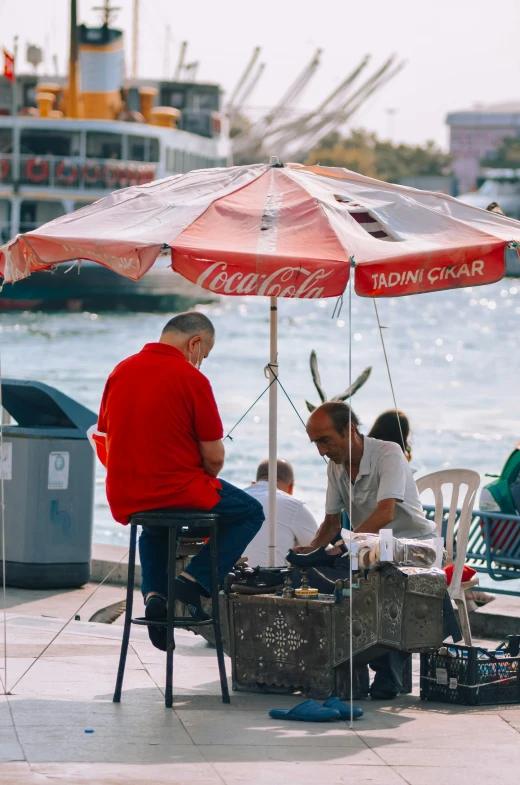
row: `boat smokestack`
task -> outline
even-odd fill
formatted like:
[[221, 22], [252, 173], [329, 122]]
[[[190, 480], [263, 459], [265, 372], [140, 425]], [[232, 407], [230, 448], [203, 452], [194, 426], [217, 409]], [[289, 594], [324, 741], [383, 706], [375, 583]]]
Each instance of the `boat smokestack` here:
[[50, 117], [53, 109], [55, 98], [54, 94], [45, 92], [38, 91], [37, 96], [37, 100], [39, 111], [40, 117], [45, 118]]
[[177, 123], [181, 116], [181, 112], [174, 108], [166, 106], [153, 107], [150, 116], [150, 125], [177, 129]]
[[143, 116], [146, 123], [150, 123], [156, 97], [158, 92], [156, 88], [151, 86], [147, 86], [139, 88], [140, 104], [141, 113]]

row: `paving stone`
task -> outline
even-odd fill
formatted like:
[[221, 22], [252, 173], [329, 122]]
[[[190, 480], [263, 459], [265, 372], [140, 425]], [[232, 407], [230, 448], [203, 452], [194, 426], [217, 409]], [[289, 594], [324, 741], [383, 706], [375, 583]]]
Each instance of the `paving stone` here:
[[389, 767], [381, 766], [344, 765], [328, 766], [325, 771], [322, 763], [299, 762], [283, 763], [277, 761], [268, 763], [262, 762], [256, 762], [253, 767], [250, 763], [215, 763], [215, 769], [227, 785], [250, 785], [254, 783], [267, 783], [271, 785], [316, 785], [316, 783], [326, 783], [326, 785], [369, 785], [405, 785], [407, 781]]
[[26, 758], [18, 741], [14, 727], [0, 729], [0, 762], [5, 763], [13, 761], [24, 761]]
[[35, 773], [28, 762], [11, 762], [9, 763], [0, 763], [0, 782], [4, 785], [40, 785], [43, 783], [48, 783], [48, 778], [44, 775]]
[[223, 781], [221, 776], [217, 773], [211, 764], [198, 762], [169, 764], [159, 763], [153, 765], [141, 763], [123, 764], [98, 763], [34, 764], [33, 769], [44, 776], [46, 782], [62, 781], [68, 785], [79, 783], [90, 785], [146, 785], [150, 783], [154, 785], [222, 785]]
[[[350, 729], [347, 723], [296, 723], [270, 720], [269, 708], [290, 708], [302, 700], [302, 696], [231, 693], [231, 706], [222, 705], [215, 650], [189, 631], [177, 631], [174, 664], [174, 709], [164, 707], [165, 654], [152, 648], [145, 628], [133, 628], [121, 703], [112, 703], [119, 655], [121, 625], [89, 624], [82, 612], [82, 621], [71, 623], [17, 685], [9, 701], [0, 695], [0, 785], [37, 785], [51, 781], [87, 785], [255, 785], [305, 785], [310, 784], [437, 785], [447, 778], [483, 785], [496, 780], [505, 785], [517, 785], [520, 766], [520, 707], [464, 707], [418, 701], [418, 658], [414, 659], [414, 694], [386, 702], [360, 701], [365, 716]], [[87, 596], [86, 591], [41, 593], [37, 598], [18, 590], [9, 597], [8, 646], [8, 679], [11, 686], [62, 627], [67, 614]], [[96, 596], [96, 609], [115, 601], [114, 588], [101, 587]], [[13, 730], [11, 710], [18, 734]]]

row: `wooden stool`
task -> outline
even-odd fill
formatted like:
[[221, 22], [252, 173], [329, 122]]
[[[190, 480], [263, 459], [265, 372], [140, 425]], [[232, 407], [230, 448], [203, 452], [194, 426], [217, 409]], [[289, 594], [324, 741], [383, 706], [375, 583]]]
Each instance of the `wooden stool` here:
[[[165, 705], [171, 709], [173, 702], [172, 688], [173, 668], [173, 652], [175, 648], [174, 632], [175, 628], [184, 627], [192, 628], [207, 625], [213, 626], [223, 703], [230, 703], [221, 634], [219, 603], [217, 544], [218, 514], [208, 511], [168, 508], [136, 513], [130, 517], [130, 541], [125, 620], [116, 685], [113, 701], [120, 702], [129, 641], [131, 624], [146, 626], [166, 627], [166, 637], [167, 643]], [[142, 618], [132, 618], [137, 530], [138, 525], [150, 527], [168, 527], [168, 580], [167, 617], [165, 621], [153, 621]], [[178, 535], [182, 532], [186, 536], [203, 538], [209, 537], [211, 576], [211, 593], [212, 607], [211, 618], [206, 621], [196, 621], [191, 616], [183, 617], [175, 617], [175, 573]]]

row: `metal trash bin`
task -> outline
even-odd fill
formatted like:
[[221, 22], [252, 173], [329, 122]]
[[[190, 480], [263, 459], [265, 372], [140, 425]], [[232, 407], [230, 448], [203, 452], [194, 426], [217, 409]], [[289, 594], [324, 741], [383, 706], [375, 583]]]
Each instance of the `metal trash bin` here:
[[[54, 388], [38, 382], [7, 379], [2, 381], [2, 402], [4, 410], [17, 424], [4, 424], [0, 470], [4, 480], [6, 581], [9, 586], [28, 588], [48, 588], [77, 587], [86, 583], [90, 575], [94, 490], [94, 454], [85, 432], [97, 421], [96, 414]], [[2, 564], [0, 560], [0, 577], [2, 573]]]

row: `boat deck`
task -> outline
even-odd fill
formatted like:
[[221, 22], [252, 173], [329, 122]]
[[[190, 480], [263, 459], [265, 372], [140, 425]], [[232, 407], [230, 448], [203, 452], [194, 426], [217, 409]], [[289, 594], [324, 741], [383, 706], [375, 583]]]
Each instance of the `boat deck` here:
[[[122, 701], [118, 706], [112, 700], [122, 627], [121, 620], [112, 625], [90, 623], [86, 620], [97, 610], [123, 598], [123, 586], [103, 586], [80, 612], [81, 620], [72, 622], [7, 697], [0, 695], [0, 780], [3, 785], [38, 785], [51, 781], [104, 785], [153, 783], [157, 785], [228, 785], [346, 783], [389, 785], [435, 785], [447, 779], [481, 785], [497, 780], [503, 785], [516, 785], [520, 763], [520, 707], [481, 707], [476, 709], [419, 702], [417, 682], [413, 693], [388, 703], [359, 701], [366, 714], [351, 731], [345, 721], [325, 725], [275, 722], [268, 717], [269, 708], [294, 706], [297, 697], [232, 693], [230, 707], [221, 704], [215, 653], [203, 640], [188, 632], [178, 631], [174, 681], [174, 710], [166, 710], [163, 703], [164, 655], [151, 646], [145, 629], [133, 628]], [[91, 585], [76, 591], [40, 591], [8, 590], [7, 669], [8, 685], [12, 685], [95, 587]], [[143, 607], [136, 593], [137, 614]], [[415, 659], [415, 682], [420, 661]]]

